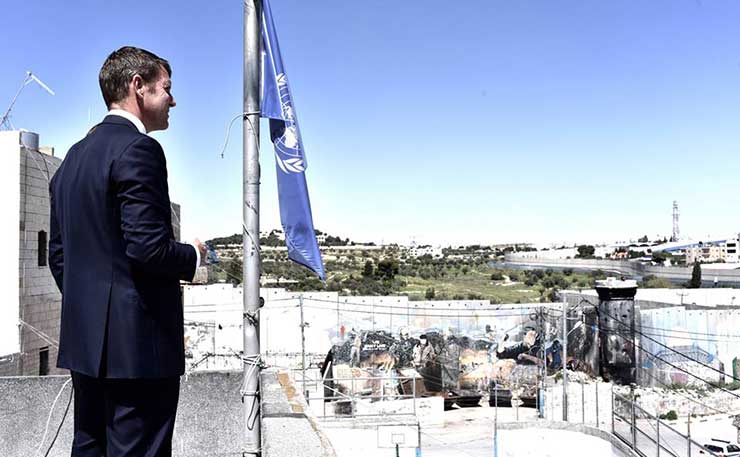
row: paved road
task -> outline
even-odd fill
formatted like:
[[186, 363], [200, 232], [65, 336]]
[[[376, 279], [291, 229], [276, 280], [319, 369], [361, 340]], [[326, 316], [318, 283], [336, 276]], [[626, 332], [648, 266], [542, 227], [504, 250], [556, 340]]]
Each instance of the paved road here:
[[[692, 442], [690, 454], [688, 441], [685, 436], [687, 432], [687, 427], [685, 421], [672, 425], [659, 427], [654, 421], [638, 420], [636, 425], [639, 430], [636, 437], [638, 449], [647, 456], [682, 457], [711, 457], [712, 453], [705, 451], [702, 455], [700, 446]], [[732, 420], [726, 415], [722, 415], [705, 417], [701, 419], [696, 419], [691, 425], [692, 440], [700, 445], [711, 443], [712, 438], [734, 441], [736, 437], [736, 430], [732, 425]], [[630, 425], [623, 421], [617, 420], [615, 424], [615, 432], [621, 437], [628, 441], [632, 440]], [[661, 447], [659, 455], [657, 447], [658, 434], [660, 438]]]

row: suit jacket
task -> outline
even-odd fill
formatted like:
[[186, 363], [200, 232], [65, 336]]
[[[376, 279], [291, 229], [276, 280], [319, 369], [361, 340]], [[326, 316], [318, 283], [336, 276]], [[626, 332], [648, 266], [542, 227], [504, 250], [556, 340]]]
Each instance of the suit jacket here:
[[70, 150], [50, 183], [51, 210], [50, 221], [49, 266], [62, 295], [61, 326], [57, 366], [95, 377], [122, 378], [154, 378], [176, 376], [184, 374], [184, 342], [182, 301], [179, 280], [193, 280], [196, 264], [196, 253], [192, 246], [176, 242], [172, 227], [165, 155], [157, 141], [139, 132], [131, 122], [119, 116], [108, 116]]

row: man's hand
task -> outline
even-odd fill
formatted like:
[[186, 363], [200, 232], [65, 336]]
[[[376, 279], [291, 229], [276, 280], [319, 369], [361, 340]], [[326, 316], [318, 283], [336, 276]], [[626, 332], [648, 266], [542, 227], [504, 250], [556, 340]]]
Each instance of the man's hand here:
[[198, 266], [202, 266], [206, 265], [207, 251], [207, 249], [205, 245], [197, 238], [196, 237], [192, 243], [198, 250], [200, 255], [200, 265]]

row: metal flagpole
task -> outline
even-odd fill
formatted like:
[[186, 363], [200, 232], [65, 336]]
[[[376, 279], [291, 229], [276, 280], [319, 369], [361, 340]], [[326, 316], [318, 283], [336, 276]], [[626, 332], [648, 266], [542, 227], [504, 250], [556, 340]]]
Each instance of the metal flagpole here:
[[563, 293], [562, 328], [562, 333], [563, 337], [562, 346], [562, 370], [563, 390], [562, 403], [563, 409], [562, 418], [566, 423], [568, 420], [568, 396], [567, 377], [568, 379], [567, 370], [567, 340], [568, 336], [567, 327], [567, 313], [568, 305], [566, 296]]
[[301, 349], [302, 361], [301, 365], [302, 375], [302, 392], [304, 395], [307, 403], [308, 403], [309, 397], [308, 393], [306, 389], [306, 362], [305, 339], [305, 328], [307, 325], [304, 320], [304, 299], [303, 294], [300, 294], [299, 297], [300, 314], [301, 340]]
[[261, 450], [259, 387], [259, 323], [258, 319], [260, 266], [259, 243], [259, 194], [260, 176], [259, 153], [259, 137], [261, 65], [261, 0], [244, 0], [244, 40], [243, 123], [243, 213], [244, 217], [243, 238], [243, 328], [244, 360], [243, 364], [244, 376], [242, 398], [244, 406], [245, 430], [245, 455], [260, 456]]

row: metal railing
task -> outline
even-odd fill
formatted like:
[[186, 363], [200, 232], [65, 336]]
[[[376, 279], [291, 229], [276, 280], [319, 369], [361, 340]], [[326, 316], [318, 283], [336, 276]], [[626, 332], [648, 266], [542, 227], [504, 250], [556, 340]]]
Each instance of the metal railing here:
[[[303, 392], [307, 403], [319, 419], [388, 416], [417, 416], [417, 395], [416, 382], [423, 378], [416, 376], [353, 377], [317, 379], [307, 376], [305, 385], [312, 388]], [[409, 405], [397, 404], [395, 409], [388, 408], [384, 402], [392, 400], [411, 400]], [[322, 405], [320, 415], [313, 406], [318, 400]], [[358, 404], [362, 405], [364, 410], [377, 411], [366, 413], [358, 412]], [[300, 376], [300, 371], [292, 374]], [[302, 380], [295, 383], [300, 385]]]
[[639, 454], [646, 457], [660, 456], [673, 457], [719, 457], [719, 455], [711, 451], [691, 438], [690, 433], [685, 435], [675, 429], [656, 416], [649, 413], [639, 406], [632, 400], [617, 393], [612, 394], [612, 433]]
[[[568, 400], [566, 405], [568, 422], [573, 423], [578, 423], [599, 428], [608, 431], [610, 427], [610, 413], [609, 406], [611, 394], [611, 385], [603, 382], [584, 382], [580, 380], [569, 380], [568, 385]], [[544, 398], [542, 406], [543, 418], [554, 421], [562, 421], [564, 416], [562, 384], [558, 385], [546, 382], [543, 394]]]

